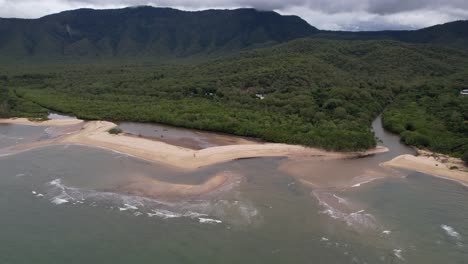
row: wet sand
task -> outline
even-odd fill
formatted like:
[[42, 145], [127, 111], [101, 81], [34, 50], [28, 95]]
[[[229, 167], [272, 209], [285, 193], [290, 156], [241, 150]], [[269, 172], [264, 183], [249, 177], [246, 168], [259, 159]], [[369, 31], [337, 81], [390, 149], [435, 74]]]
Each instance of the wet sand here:
[[206, 196], [215, 191], [222, 189], [228, 189], [241, 180], [241, 176], [232, 172], [224, 171], [213, 176], [201, 184], [191, 185], [193, 184], [178, 184], [165, 182], [145, 176], [136, 175], [128, 182], [111, 190], [110, 191], [152, 198], [161, 199], [197, 198]]
[[367, 158], [362, 159], [328, 160], [325, 163], [319, 160], [307, 159], [289, 159], [280, 163], [279, 170], [288, 174], [298, 179], [301, 183], [315, 189], [340, 188], [360, 187], [365, 184], [377, 180], [400, 175], [393, 171], [373, 165], [372, 161]]
[[268, 143], [262, 144], [232, 145], [213, 147], [200, 150], [195, 150], [176, 146], [161, 142], [148, 139], [125, 135], [113, 135], [107, 132], [118, 125], [105, 121], [93, 121], [85, 124], [80, 131], [51, 140], [38, 142], [17, 147], [15, 150], [20, 151], [43, 146], [58, 144], [76, 144], [107, 149], [127, 154], [139, 158], [150, 161], [159, 162], [182, 169], [190, 170], [238, 159], [262, 157], [305, 157], [317, 159], [342, 159], [365, 156], [388, 151], [388, 148], [380, 147], [362, 152], [331, 152], [320, 149], [311, 148], [295, 145]]
[[20, 125], [41, 126], [66, 126], [79, 124], [83, 122], [83, 120], [75, 119], [58, 119], [42, 121], [36, 121], [25, 118], [10, 118], [8, 119], [0, 119], [0, 124], [16, 124]]
[[450, 163], [445, 163], [441, 162], [430, 156], [416, 156], [406, 154], [408, 155], [402, 155], [381, 164], [384, 167], [390, 167], [410, 170], [419, 172], [443, 178], [450, 180], [456, 181], [464, 185], [468, 186], [468, 174], [464, 165], [458, 164], [464, 167], [458, 167], [458, 169], [450, 168]]
[[229, 145], [257, 144], [263, 142], [257, 139], [237, 136], [213, 132], [202, 131], [193, 129], [181, 128], [158, 124], [144, 123], [123, 122], [118, 124], [120, 129], [126, 134], [164, 142], [173, 145], [198, 150], [216, 146]]

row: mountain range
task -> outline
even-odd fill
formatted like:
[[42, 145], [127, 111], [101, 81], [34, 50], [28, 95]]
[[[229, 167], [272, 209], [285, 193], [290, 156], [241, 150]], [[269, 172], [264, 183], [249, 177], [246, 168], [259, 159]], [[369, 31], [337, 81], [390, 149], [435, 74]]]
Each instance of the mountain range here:
[[211, 10], [191, 12], [167, 8], [144, 7], [104, 10], [82, 9], [62, 12], [35, 19], [0, 18], [0, 57], [3, 61], [40, 59], [38, 60], [89, 58], [146, 58], [151, 60], [228, 54], [241, 50], [269, 46], [304, 37], [365, 40], [372, 39], [389, 39], [414, 43], [426, 43], [459, 47], [468, 46], [468, 21], [458, 21], [414, 31], [345, 32], [319, 30], [297, 16], [284, 16], [272, 11], [260, 11], [253, 9], [219, 10]]

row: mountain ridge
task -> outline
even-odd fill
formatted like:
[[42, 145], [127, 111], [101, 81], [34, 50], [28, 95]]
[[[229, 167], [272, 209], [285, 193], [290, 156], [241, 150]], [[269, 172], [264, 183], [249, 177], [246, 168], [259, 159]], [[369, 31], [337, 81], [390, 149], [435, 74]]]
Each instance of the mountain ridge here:
[[116, 9], [104, 9], [100, 10], [85, 8], [60, 12], [35, 19], [0, 18], [0, 59], [6, 62], [19, 61], [39, 61], [83, 59], [116, 59], [133, 58], [158, 61], [180, 58], [220, 56], [237, 52], [241, 50], [270, 46], [305, 37], [351, 40], [369, 40], [386, 39], [412, 43], [432, 44], [463, 48], [468, 47], [468, 21], [456, 21], [417, 30], [393, 31], [369, 31], [355, 32], [319, 30], [297, 16], [285, 16], [273, 11], [261, 11], [250, 8], [216, 10], [212, 9], [199, 11], [183, 11], [171, 8], [159, 8], [147, 6]]
[[220, 10], [210, 10], [190, 12], [167, 8], [140, 7], [108, 10], [79, 9], [46, 16], [36, 19], [0, 19], [0, 55], [16, 55], [16, 57], [26, 57], [39, 55], [54, 56], [71, 56], [104, 57], [126, 56], [183, 57], [199, 54], [223, 53], [253, 47], [284, 42], [294, 39], [308, 36], [318, 30], [296, 16], [282, 16], [275, 12], [259, 11], [252, 9]]

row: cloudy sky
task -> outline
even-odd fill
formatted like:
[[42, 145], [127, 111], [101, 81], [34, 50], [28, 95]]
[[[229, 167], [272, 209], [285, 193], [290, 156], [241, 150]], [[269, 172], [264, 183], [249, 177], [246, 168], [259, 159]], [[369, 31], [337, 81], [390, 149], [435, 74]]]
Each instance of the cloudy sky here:
[[455, 20], [468, 19], [468, 0], [149, 0], [145, 1], [137, 0], [0, 0], [0, 17], [10, 17], [35, 18], [60, 11], [85, 7], [102, 9], [107, 8], [116, 8], [139, 5], [146, 5], [172, 7], [187, 10], [198, 10], [212, 8], [220, 9], [244, 7], [251, 7], [266, 10], [274, 10], [282, 14], [292, 14], [300, 16], [311, 24], [321, 29], [336, 30], [370, 30], [393, 29], [411, 29], [420, 28]]

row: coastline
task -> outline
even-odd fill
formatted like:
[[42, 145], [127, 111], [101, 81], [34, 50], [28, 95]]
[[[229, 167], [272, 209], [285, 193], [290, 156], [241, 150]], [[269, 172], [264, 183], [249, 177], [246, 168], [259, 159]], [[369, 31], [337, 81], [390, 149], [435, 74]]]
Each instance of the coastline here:
[[[415, 171], [431, 175], [437, 177], [458, 182], [459, 183], [468, 187], [468, 171], [465, 171], [467, 167], [464, 167], [465, 170], [457, 169], [451, 169], [449, 163], [445, 163], [438, 160], [431, 156], [427, 156], [423, 155], [417, 156], [408, 154], [404, 155], [400, 155], [389, 161], [379, 164], [384, 167], [390, 167]], [[421, 153], [420, 150], [418, 150], [418, 153]], [[427, 151], [424, 152], [428, 153]]]
[[[118, 125], [111, 122], [103, 121], [91, 121], [85, 123], [79, 131], [50, 140], [40, 141], [15, 147], [13, 150], [20, 151], [51, 145], [70, 144], [82, 145], [101, 148], [119, 152], [150, 161], [163, 163], [181, 169], [189, 170], [239, 159], [263, 157], [312, 157], [318, 159], [342, 159], [360, 157], [385, 152], [389, 150], [383, 147], [379, 147], [363, 152], [332, 152], [319, 149], [301, 146], [276, 143], [260, 143], [219, 146], [196, 150], [172, 145], [164, 142], [122, 134], [117, 135], [113, 135], [107, 132]], [[13, 121], [16, 125], [17, 123], [46, 126], [60, 126], [68, 123], [74, 124], [84, 122], [82, 121], [64, 122], [64, 120], [59, 120], [52, 122], [34, 122], [22, 119], [8, 119], [2, 123]]]
[[7, 119], [0, 119], [0, 124], [14, 124], [19, 125], [40, 126], [66, 126], [80, 124], [84, 122], [83, 120], [77, 119], [59, 119], [40, 121], [33, 121], [29, 119], [25, 118], [11, 118]]

